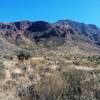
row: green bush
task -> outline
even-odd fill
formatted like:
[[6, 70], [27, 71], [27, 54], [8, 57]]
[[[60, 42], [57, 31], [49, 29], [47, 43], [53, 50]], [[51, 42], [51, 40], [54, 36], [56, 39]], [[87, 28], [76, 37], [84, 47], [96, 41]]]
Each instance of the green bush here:
[[90, 56], [86, 58], [87, 60], [91, 62], [96, 64], [100, 64], [100, 56]]
[[17, 54], [18, 60], [27, 60], [32, 57], [32, 53], [29, 51], [17, 51]]

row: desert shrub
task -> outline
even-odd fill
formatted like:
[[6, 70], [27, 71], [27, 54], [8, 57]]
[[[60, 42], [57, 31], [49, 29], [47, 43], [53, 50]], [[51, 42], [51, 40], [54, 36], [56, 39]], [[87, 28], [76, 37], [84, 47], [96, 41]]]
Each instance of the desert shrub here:
[[4, 78], [5, 77], [4, 70], [4, 65], [2, 61], [0, 61], [0, 79]]
[[33, 87], [31, 86], [24, 87], [22, 86], [18, 88], [18, 95], [21, 99], [22, 100], [33, 100], [34, 90], [33, 92]]
[[27, 60], [32, 57], [32, 53], [29, 51], [17, 51], [17, 54], [18, 60]]
[[2, 61], [0, 61], [0, 71], [4, 70], [4, 65]]
[[64, 81], [61, 76], [57, 73], [49, 76], [42, 77], [42, 79], [36, 84], [31, 85], [33, 86], [29, 86], [26, 88], [20, 88], [19, 92], [19, 96], [22, 98], [24, 98], [24, 99], [21, 100], [26, 100], [25, 98], [28, 98], [27, 100], [62, 100], [61, 98], [63, 97], [61, 96], [63, 92], [64, 88]]
[[82, 95], [81, 82], [82, 79], [84, 79], [83, 73], [82, 72], [78, 72], [75, 70], [76, 71], [63, 72], [62, 74], [62, 78], [63, 76], [66, 82], [67, 84], [68, 82], [68, 87], [67, 85], [63, 93], [63, 97], [64, 99], [62, 100], [80, 100], [80, 96]]
[[84, 58], [91, 62], [96, 64], [100, 64], [100, 56], [91, 56]]
[[96, 90], [95, 92], [95, 96], [97, 100], [100, 100], [100, 90]]
[[[99, 89], [100, 83], [98, 77], [94, 77], [94, 73], [96, 76], [97, 74], [96, 72], [90, 72], [75, 70], [69, 70], [71, 71], [60, 72], [56, 71], [58, 72], [53, 72], [52, 74], [42, 77], [41, 78], [37, 83], [27, 87], [26, 89], [25, 86], [23, 90], [23, 88], [19, 88], [21, 89], [19, 93], [19, 96], [22, 98], [23, 96], [23, 99], [20, 100], [99, 100], [100, 98], [100, 87]], [[98, 74], [99, 76], [100, 72], [98, 72]], [[28, 99], [25, 99], [26, 98]]]
[[13, 60], [13, 57], [9, 55], [5, 55], [4, 58], [11, 60]]
[[40, 98], [40, 100], [55, 100], [60, 99], [61, 100], [61, 96], [65, 87], [64, 88], [65, 83], [63, 79], [60, 75], [61, 74], [57, 73], [49, 76], [47, 76], [43, 78], [42, 79], [36, 86], [36, 90]]
[[95, 75], [93, 74], [97, 75], [97, 74], [93, 72], [89, 72], [73, 70], [74, 71], [70, 71], [66, 73], [67, 72], [62, 73], [63, 76], [66, 81], [66, 83], [70, 84], [67, 86], [66, 85], [65, 92], [64, 91], [63, 95], [65, 99], [62, 100], [99, 100], [100, 96], [99, 80], [97, 76], [97, 78], [93, 76]]
[[19, 67], [24, 71], [28, 70], [27, 69], [27, 65], [23, 63], [22, 63], [18, 65], [20, 66]]
[[73, 61], [73, 64], [78, 66], [79, 65], [80, 65], [79, 61]]
[[19, 34], [17, 34], [15, 41], [15, 43], [17, 46], [21, 46], [20, 45], [22, 42], [22, 36]]

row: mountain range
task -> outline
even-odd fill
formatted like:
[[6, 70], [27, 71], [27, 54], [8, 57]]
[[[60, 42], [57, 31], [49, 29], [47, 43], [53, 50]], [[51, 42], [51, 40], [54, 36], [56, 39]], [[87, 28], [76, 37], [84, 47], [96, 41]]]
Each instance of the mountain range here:
[[30, 44], [34, 45], [32, 46], [37, 45], [37, 47], [41, 44], [45, 47], [50, 49], [57, 48], [58, 51], [62, 51], [63, 52], [68, 51], [68, 53], [87, 54], [99, 54], [100, 52], [100, 28], [95, 25], [91, 24], [87, 24], [70, 20], [60, 20], [54, 23], [51, 23], [43, 21], [34, 21], [36, 22], [28, 21], [23, 21], [8, 23], [0, 23], [0, 55], [10, 52], [12, 52], [18, 49], [23, 48], [23, 49], [27, 46], [32, 45]]

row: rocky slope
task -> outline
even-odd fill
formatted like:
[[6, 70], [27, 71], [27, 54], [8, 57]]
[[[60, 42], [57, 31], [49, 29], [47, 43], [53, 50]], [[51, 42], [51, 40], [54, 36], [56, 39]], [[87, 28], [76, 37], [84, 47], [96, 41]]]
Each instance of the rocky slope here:
[[61, 20], [53, 24], [43, 21], [35, 21], [37, 22], [24, 21], [12, 23], [0, 23], [0, 100], [84, 100], [100, 100], [100, 30], [97, 26], [93, 25], [89, 25], [82, 23], [76, 22], [69, 20]]
[[[66, 48], [65, 50], [67, 50], [67, 48], [70, 48], [70, 49], [74, 47], [79, 49], [81, 52], [85, 52], [89, 53], [91, 50], [93, 54], [98, 53], [99, 53], [100, 49], [100, 28], [97, 27], [97, 26], [89, 24], [86, 24], [69, 20], [60, 20], [55, 23], [50, 23], [43, 21], [38, 21], [34, 22], [28, 21], [23, 21], [11, 23], [0, 23], [0, 35], [2, 35], [1, 39], [2, 38], [4, 38], [4, 42], [5, 42], [5, 38], [9, 43], [9, 44], [13, 45], [17, 47], [23, 47], [29, 44], [31, 42], [26, 42], [28, 41], [35, 42], [37, 44], [42, 44], [47, 47], [52, 48], [57, 48], [62, 46], [62, 48]], [[0, 42], [1, 45], [3, 43], [1, 42]], [[76, 51], [77, 53], [79, 52], [77, 51]], [[73, 50], [72, 51], [73, 53]]]

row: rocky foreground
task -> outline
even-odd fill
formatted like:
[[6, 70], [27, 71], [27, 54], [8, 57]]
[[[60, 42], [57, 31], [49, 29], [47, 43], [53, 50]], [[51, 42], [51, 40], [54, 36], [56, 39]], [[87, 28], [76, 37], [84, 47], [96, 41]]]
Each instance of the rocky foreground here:
[[[44, 56], [35, 56], [30, 57], [27, 59], [19, 59], [19, 56], [18, 56], [11, 58], [3, 58], [1, 63], [0, 61], [0, 100], [99, 100], [100, 98], [100, 59], [98, 58], [99, 59], [95, 61], [94, 57], [88, 58], [90, 57], [70, 56], [62, 56], [64, 57], [58, 56], [54, 56], [46, 55]], [[92, 63], [91, 60], [91, 59], [93, 59]]]

